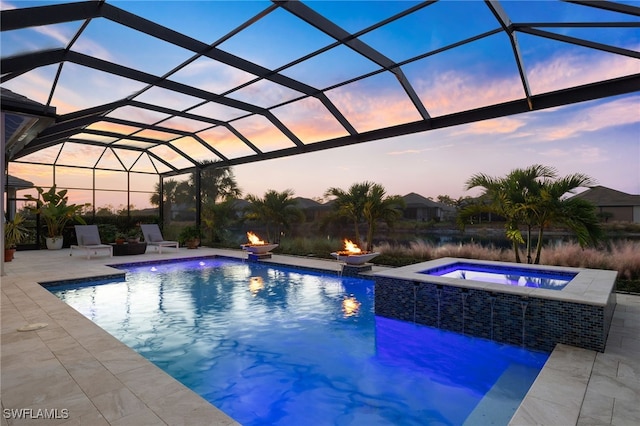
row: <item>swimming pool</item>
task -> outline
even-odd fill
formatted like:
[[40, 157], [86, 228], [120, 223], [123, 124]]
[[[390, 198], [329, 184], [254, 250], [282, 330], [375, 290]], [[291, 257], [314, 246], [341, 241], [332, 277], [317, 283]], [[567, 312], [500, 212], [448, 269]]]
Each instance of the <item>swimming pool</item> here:
[[545, 354], [377, 316], [373, 312], [373, 281], [221, 259], [204, 259], [195, 261], [128, 266], [126, 280], [47, 287], [58, 297], [244, 425], [273, 424], [383, 424], [406, 425], [435, 423], [460, 424], [464, 422], [506, 424], [547, 359]]

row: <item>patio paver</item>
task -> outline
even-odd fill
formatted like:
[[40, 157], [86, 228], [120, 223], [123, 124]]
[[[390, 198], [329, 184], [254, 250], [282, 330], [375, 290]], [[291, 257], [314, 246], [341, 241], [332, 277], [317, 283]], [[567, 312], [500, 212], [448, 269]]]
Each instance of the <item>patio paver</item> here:
[[[15, 261], [5, 264], [6, 275], [1, 278], [1, 328], [0, 353], [2, 414], [0, 425], [139, 425], [143, 424], [234, 425], [238, 423], [117, 340], [40, 286], [37, 282], [81, 278], [115, 273], [110, 264], [201, 256], [222, 255], [242, 258], [246, 255], [239, 250], [222, 250], [201, 248], [197, 250], [180, 249], [177, 253], [149, 253], [143, 256], [99, 257], [88, 260], [80, 256], [70, 257], [67, 249], [54, 252], [49, 251], [17, 252]], [[638, 424], [640, 417], [640, 297], [620, 294], [605, 352], [599, 353], [559, 344], [512, 420], [511, 425], [549, 424], [603, 425]], [[339, 268], [337, 262], [300, 257], [274, 255], [271, 262], [335, 271]], [[46, 420], [39, 418], [16, 419], [17, 413], [33, 417], [44, 409], [59, 418]], [[39, 322], [48, 323], [47, 327], [36, 331], [18, 332], [18, 327]]]

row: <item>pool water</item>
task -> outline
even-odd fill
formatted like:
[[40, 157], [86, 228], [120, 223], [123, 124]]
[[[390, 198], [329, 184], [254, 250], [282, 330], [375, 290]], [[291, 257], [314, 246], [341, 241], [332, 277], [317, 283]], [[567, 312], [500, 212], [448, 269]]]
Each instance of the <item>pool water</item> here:
[[507, 424], [548, 357], [544, 354], [374, 315], [373, 281], [221, 259], [192, 261], [128, 267], [126, 281], [104, 282], [47, 287], [58, 297], [244, 425], [354, 425]]
[[459, 262], [428, 270], [423, 272], [428, 275], [486, 282], [515, 286], [561, 290], [574, 278], [576, 274], [567, 272], [561, 272], [497, 266], [498, 265], [485, 265]]

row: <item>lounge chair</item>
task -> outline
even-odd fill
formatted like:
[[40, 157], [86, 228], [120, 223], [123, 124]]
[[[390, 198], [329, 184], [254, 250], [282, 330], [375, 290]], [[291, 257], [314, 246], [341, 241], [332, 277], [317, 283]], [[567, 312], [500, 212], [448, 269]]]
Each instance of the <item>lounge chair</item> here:
[[157, 224], [140, 224], [144, 239], [148, 246], [156, 247], [159, 253], [162, 253], [162, 247], [174, 247], [177, 249], [180, 247], [178, 241], [174, 241], [164, 240], [161, 232]]
[[99, 251], [108, 251], [109, 255], [113, 257], [113, 247], [110, 245], [101, 243], [100, 237], [97, 225], [75, 225], [75, 229], [78, 245], [71, 245], [70, 257], [72, 256], [74, 250], [79, 250], [84, 251], [88, 259], [90, 259], [92, 254], [97, 255]]

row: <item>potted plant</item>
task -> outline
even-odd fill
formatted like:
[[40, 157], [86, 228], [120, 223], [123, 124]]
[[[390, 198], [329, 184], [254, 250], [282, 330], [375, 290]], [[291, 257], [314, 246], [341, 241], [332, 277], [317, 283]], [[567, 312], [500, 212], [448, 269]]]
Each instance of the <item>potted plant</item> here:
[[129, 244], [139, 243], [141, 238], [141, 233], [140, 229], [138, 227], [134, 228], [133, 228], [128, 231], [127, 240]]
[[101, 236], [101, 240], [104, 241], [110, 242], [114, 242], [115, 240], [116, 233], [118, 232], [118, 228], [115, 225], [111, 224], [100, 224], [98, 225], [99, 231], [99, 235]]
[[199, 227], [195, 225], [190, 225], [183, 228], [179, 235], [179, 241], [182, 245], [187, 247], [189, 249], [196, 249], [200, 244], [201, 232]]
[[127, 236], [125, 233], [121, 232], [116, 232], [115, 237], [115, 243], [118, 244], [124, 244], [127, 238]]
[[62, 248], [63, 239], [62, 232], [68, 222], [74, 220], [82, 224], [87, 224], [80, 215], [85, 205], [68, 204], [67, 190], [56, 191], [56, 186], [54, 185], [47, 191], [40, 187], [35, 187], [39, 194], [38, 199], [30, 195], [26, 195], [27, 199], [35, 202], [35, 206], [30, 209], [42, 217], [47, 227], [47, 248], [52, 249], [58, 249]]
[[15, 253], [17, 244], [25, 240], [28, 234], [28, 231], [23, 224], [25, 220], [21, 214], [17, 213], [12, 220], [5, 222], [4, 233], [4, 259], [6, 263], [12, 261]]

